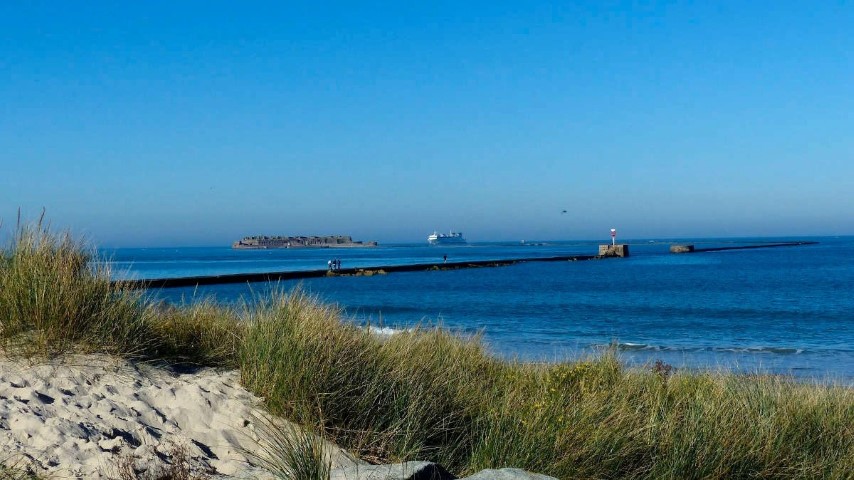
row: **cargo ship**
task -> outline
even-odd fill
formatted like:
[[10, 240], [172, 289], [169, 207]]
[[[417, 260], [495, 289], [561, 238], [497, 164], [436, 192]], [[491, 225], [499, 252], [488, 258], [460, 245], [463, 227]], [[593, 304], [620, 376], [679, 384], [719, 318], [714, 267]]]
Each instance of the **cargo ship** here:
[[332, 235], [330, 236], [249, 236], [237, 241], [232, 244], [232, 249], [263, 249], [286, 248], [346, 248], [369, 247], [377, 247], [377, 241], [364, 242], [362, 241], [353, 241], [351, 236], [339, 235]]
[[449, 232], [449, 234], [439, 233], [435, 231], [427, 238], [429, 245], [463, 245], [467, 244], [461, 232]]

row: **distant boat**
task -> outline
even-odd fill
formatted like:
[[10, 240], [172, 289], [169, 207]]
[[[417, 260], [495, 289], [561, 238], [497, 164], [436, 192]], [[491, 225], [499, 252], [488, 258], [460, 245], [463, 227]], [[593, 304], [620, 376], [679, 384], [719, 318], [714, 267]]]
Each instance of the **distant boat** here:
[[461, 232], [454, 232], [452, 231], [448, 234], [434, 232], [427, 238], [429, 245], [462, 245], [467, 244]]

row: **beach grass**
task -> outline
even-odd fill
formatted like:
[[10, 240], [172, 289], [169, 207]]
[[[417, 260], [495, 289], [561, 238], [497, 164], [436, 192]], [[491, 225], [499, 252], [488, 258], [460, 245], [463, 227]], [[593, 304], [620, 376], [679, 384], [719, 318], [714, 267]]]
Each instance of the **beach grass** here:
[[[239, 307], [219, 305], [212, 301], [174, 307], [152, 301], [144, 294], [110, 282], [109, 271], [81, 244], [38, 225], [19, 229], [8, 247], [0, 253], [0, 336], [4, 351], [22, 355], [57, 355], [69, 352], [102, 352], [142, 359], [238, 368], [244, 385], [263, 399], [270, 412], [291, 419], [371, 461], [434, 460], [459, 475], [487, 468], [516, 467], [564, 478], [851, 478], [854, 471], [854, 389], [825, 382], [801, 382], [781, 376], [739, 374], [731, 372], [675, 372], [662, 362], [645, 368], [626, 368], [614, 351], [572, 362], [543, 364], [504, 361], [491, 356], [478, 338], [462, 338], [440, 328], [420, 329], [383, 337], [347, 322], [335, 307], [324, 304], [299, 289], [258, 296]], [[287, 458], [288, 448], [279, 449], [283, 464], [312, 470], [312, 458], [318, 458], [311, 444], [301, 444], [295, 457]]]
[[243, 323], [235, 321], [235, 312], [211, 302], [200, 302], [180, 308], [152, 301], [144, 292], [128, 289], [119, 282], [111, 282], [109, 263], [98, 257], [96, 251], [66, 234], [53, 234], [41, 222], [17, 228], [10, 246], [0, 252], [0, 338], [5, 354], [48, 357], [68, 353], [108, 353], [131, 358], [161, 360], [219, 366], [234, 366], [242, 335]]
[[274, 293], [270, 301], [261, 306], [247, 333], [240, 361], [242, 380], [248, 388], [266, 399], [271, 411], [304, 424], [315, 424], [336, 442], [357, 450], [362, 457], [376, 461], [428, 457], [449, 465], [467, 456], [459, 450], [471, 444], [469, 427], [478, 407], [474, 386], [487, 383], [503, 365], [486, 355], [479, 343], [462, 341], [442, 330], [419, 331], [382, 338], [354, 325], [342, 323], [339, 312], [298, 291]]
[[67, 234], [52, 235], [40, 222], [34, 225], [22, 226], [16, 231], [10, 247], [4, 250], [0, 259], [0, 336], [6, 351], [28, 355], [56, 355], [72, 350], [132, 354], [148, 349], [147, 321], [152, 314], [145, 306], [140, 293], [125, 290], [110, 283], [109, 272], [102, 263], [92, 263], [94, 251], [86, 248]]
[[341, 322], [336, 311], [298, 292], [280, 296], [271, 309], [262, 311], [248, 332], [240, 364], [245, 386], [266, 398], [272, 411], [321, 428], [332, 439], [368, 458], [380, 461], [430, 458], [461, 474], [488, 468], [513, 466], [566, 478], [848, 478], [854, 470], [854, 392], [848, 387], [797, 382], [785, 377], [718, 372], [676, 374], [661, 363], [646, 369], [626, 369], [613, 352], [575, 363], [531, 364], [499, 361], [489, 355], [475, 339], [461, 339], [441, 330], [413, 331], [382, 338]]
[[149, 318], [147, 326], [152, 340], [144, 354], [145, 358], [162, 359], [174, 363], [181, 363], [237, 369], [238, 354], [241, 348], [247, 323], [241, 319], [247, 315], [245, 310], [219, 305], [209, 298], [198, 302], [177, 307], [158, 303], [149, 303], [147, 309], [154, 312]]
[[275, 417], [263, 415], [255, 418], [253, 422], [261, 435], [260, 448], [258, 452], [250, 452], [250, 456], [277, 478], [285, 480], [297, 479], [302, 480], [329, 480], [332, 467], [329, 450], [326, 446], [324, 440], [314, 432]]

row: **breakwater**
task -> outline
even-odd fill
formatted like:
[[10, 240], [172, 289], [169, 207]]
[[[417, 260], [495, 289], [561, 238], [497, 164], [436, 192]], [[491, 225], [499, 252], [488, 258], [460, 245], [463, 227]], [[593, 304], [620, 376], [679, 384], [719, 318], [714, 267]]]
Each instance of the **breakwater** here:
[[670, 247], [670, 253], [690, 253], [713, 252], [734, 250], [760, 249], [765, 248], [788, 247], [810, 245], [814, 245], [820, 243], [815, 241], [799, 241], [797, 242], [790, 242], [768, 243], [756, 245], [730, 246], [724, 247], [696, 248], [693, 244], [681, 245], [674, 245]]
[[113, 282], [130, 288], [166, 288], [261, 282], [315, 278], [331, 276], [363, 276], [380, 275], [388, 273], [451, 270], [469, 268], [500, 267], [529, 262], [545, 262], [578, 261], [596, 259], [602, 257], [591, 255], [569, 255], [563, 256], [522, 258], [503, 260], [490, 260], [451, 262], [435, 262], [404, 265], [394, 265], [348, 268], [342, 268], [334, 271], [326, 269], [219, 275], [130, 280], [117, 280]]

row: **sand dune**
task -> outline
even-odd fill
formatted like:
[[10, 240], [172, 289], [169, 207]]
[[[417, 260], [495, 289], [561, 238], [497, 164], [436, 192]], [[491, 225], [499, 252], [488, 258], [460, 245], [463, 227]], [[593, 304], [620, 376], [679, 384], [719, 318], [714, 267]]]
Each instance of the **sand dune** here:
[[[250, 452], [258, 452], [259, 433], [256, 429], [258, 415], [262, 414], [259, 400], [240, 386], [237, 371], [221, 372], [209, 369], [184, 374], [104, 356], [72, 356], [58, 361], [32, 363], [22, 360], [0, 359], [0, 452], [0, 464], [32, 465], [33, 470], [48, 473], [53, 478], [117, 478], [121, 464], [130, 465], [139, 471], [160, 468], [172, 461], [172, 456], [183, 450], [194, 470], [217, 476], [252, 478], [271, 478], [270, 474], [259, 467]], [[332, 454], [334, 466], [353, 464], [348, 455], [337, 449]]]

